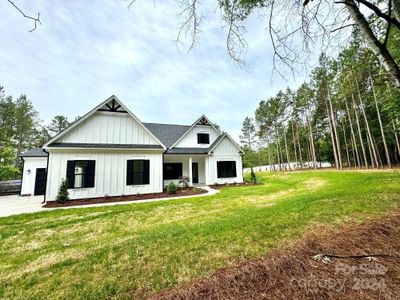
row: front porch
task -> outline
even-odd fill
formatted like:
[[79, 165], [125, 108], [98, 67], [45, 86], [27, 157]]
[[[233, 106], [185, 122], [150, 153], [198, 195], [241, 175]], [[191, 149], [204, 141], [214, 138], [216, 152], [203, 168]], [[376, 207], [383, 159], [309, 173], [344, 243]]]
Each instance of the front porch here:
[[207, 162], [208, 156], [203, 154], [165, 154], [163, 164], [163, 182], [166, 187], [170, 182], [174, 182], [177, 185], [179, 185], [179, 177], [183, 176], [187, 176], [189, 179], [189, 186], [207, 185]]

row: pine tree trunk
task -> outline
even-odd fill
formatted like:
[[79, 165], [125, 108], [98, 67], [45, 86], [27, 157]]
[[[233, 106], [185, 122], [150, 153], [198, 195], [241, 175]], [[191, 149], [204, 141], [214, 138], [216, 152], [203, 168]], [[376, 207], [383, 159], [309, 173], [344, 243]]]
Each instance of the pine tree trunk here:
[[310, 139], [311, 151], [313, 163], [313, 168], [316, 169], [317, 169], [316, 160], [316, 155], [315, 150], [314, 139], [313, 132], [310, 119], [309, 112], [307, 112], [307, 121], [309, 129]]
[[383, 168], [383, 164], [382, 159], [380, 153], [380, 152], [374, 138], [373, 139], [374, 146], [375, 148], [377, 153], [378, 161], [381, 167], [382, 166]]
[[371, 49], [379, 59], [381, 63], [391, 77], [396, 87], [400, 90], [400, 69], [384, 44], [381, 43], [372, 30], [368, 21], [360, 11], [354, 0], [345, 0], [344, 3], [354, 22], [357, 24], [360, 31], [369, 45]]
[[339, 137], [337, 131], [336, 120], [334, 114], [331, 96], [329, 87], [327, 87], [328, 93], [328, 98], [330, 110], [332, 121], [332, 126], [334, 131], [335, 143], [337, 155], [339, 166], [340, 171], [342, 168], [342, 162], [340, 144]]
[[301, 167], [302, 171], [303, 169], [303, 160], [302, 153], [301, 144], [299, 132], [298, 125], [298, 123], [296, 123], [296, 127], [297, 139], [299, 151], [299, 156]]
[[373, 93], [376, 109], [379, 123], [382, 137], [383, 141], [386, 158], [387, 163], [389, 168], [391, 168], [391, 162], [389, 153], [387, 145], [384, 131], [381, 119], [381, 117], [378, 104], [373, 81], [372, 76], [370, 76], [371, 81], [371, 85]]
[[368, 163], [366, 155], [366, 153], [363, 142], [360, 125], [357, 111], [356, 107], [355, 98], [354, 100], [354, 96], [352, 93], [353, 106], [356, 118], [356, 122], [358, 130], [359, 138], [362, 151], [364, 160], [364, 165], [367, 169], [368, 167]]
[[[280, 150], [279, 143], [279, 138], [280, 137], [276, 136], [276, 152], [277, 156], [278, 170], [281, 171], [282, 171], [281, 166]], [[278, 134], [277, 132], [276, 134]]]
[[270, 146], [268, 140], [267, 141], [267, 146], [268, 158], [269, 170], [271, 173], [272, 169], [271, 161]]
[[360, 161], [359, 153], [358, 150], [355, 136], [353, 128], [352, 120], [348, 106], [347, 102], [345, 99], [345, 103], [348, 117], [350, 125], [351, 134], [353, 146], [353, 151], [355, 151], [356, 157], [355, 161], [354, 159], [355, 165], [357, 165], [359, 167], [361, 166]]
[[347, 158], [347, 164], [348, 168], [352, 169], [351, 168], [350, 156], [349, 154], [348, 145], [347, 141], [346, 134], [345, 126], [343, 126], [343, 134], [345, 145], [346, 152]]
[[295, 158], [295, 168], [296, 170], [298, 165], [297, 151], [296, 147], [295, 134], [293, 124], [293, 122], [291, 122], [292, 134], [293, 146]]
[[365, 110], [364, 103], [362, 99], [358, 81], [357, 78], [355, 78], [358, 95], [360, 103], [361, 110], [363, 115], [367, 133], [367, 141], [369, 149], [371, 163], [373, 168], [374, 166], [379, 167], [376, 154], [375, 147], [373, 147], [373, 142], [372, 138], [368, 121], [366, 115]]
[[394, 132], [396, 145], [397, 147], [397, 154], [400, 158], [400, 144], [396, 129], [396, 127], [394, 121], [395, 120], [392, 120], [392, 124]]
[[326, 105], [326, 109], [328, 116], [328, 120], [330, 131], [331, 140], [333, 149], [335, 164], [335, 166], [338, 170], [339, 165], [338, 164], [338, 160], [336, 151], [335, 140], [332, 126], [331, 121], [330, 115], [327, 103]]
[[287, 141], [286, 128], [284, 128], [284, 133], [285, 143], [285, 147], [287, 160], [288, 166], [288, 170], [291, 171], [290, 160], [290, 156], [289, 154]]

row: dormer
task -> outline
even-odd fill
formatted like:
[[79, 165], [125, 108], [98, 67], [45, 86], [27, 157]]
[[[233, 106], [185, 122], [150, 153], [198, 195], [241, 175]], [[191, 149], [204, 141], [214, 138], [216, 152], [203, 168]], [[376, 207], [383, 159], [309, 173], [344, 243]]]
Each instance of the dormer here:
[[193, 123], [193, 125], [189, 128], [185, 134], [183, 134], [171, 148], [207, 148], [216, 140], [220, 133], [210, 121], [207, 117], [203, 115]]

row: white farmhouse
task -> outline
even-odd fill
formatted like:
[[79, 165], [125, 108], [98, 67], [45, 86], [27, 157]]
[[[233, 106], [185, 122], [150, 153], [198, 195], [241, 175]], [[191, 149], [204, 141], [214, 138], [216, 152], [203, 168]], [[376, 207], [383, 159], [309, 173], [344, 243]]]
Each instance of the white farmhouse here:
[[191, 185], [205, 185], [243, 182], [242, 167], [242, 151], [235, 141], [226, 133], [220, 133], [204, 114], [190, 126], [152, 123], [142, 123], [116, 96], [111, 96], [66, 129], [47, 142], [42, 149], [34, 149], [21, 154], [24, 164], [21, 195], [37, 195], [44, 194], [46, 202], [55, 200], [61, 181], [67, 179], [71, 199], [94, 198], [98, 197], [156, 193], [163, 191], [163, 187], [173, 181], [178, 184], [178, 177], [187, 176]]

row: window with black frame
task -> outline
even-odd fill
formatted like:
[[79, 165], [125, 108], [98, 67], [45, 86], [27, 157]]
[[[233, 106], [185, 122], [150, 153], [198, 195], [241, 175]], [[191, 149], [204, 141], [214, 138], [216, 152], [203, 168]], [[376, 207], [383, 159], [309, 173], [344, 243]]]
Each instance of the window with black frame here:
[[67, 176], [68, 188], [87, 188], [94, 187], [95, 177], [95, 160], [67, 160]]
[[167, 180], [180, 179], [178, 178], [182, 176], [182, 163], [164, 163], [163, 168], [163, 179], [165, 180]]
[[209, 134], [205, 133], [198, 133], [197, 136], [198, 144], [209, 144]]
[[236, 162], [234, 161], [218, 161], [217, 164], [217, 174], [218, 178], [232, 178], [237, 176], [236, 169]]
[[150, 160], [136, 159], [134, 160], [128, 160], [127, 163], [127, 185], [144, 185], [149, 184], [150, 170]]

